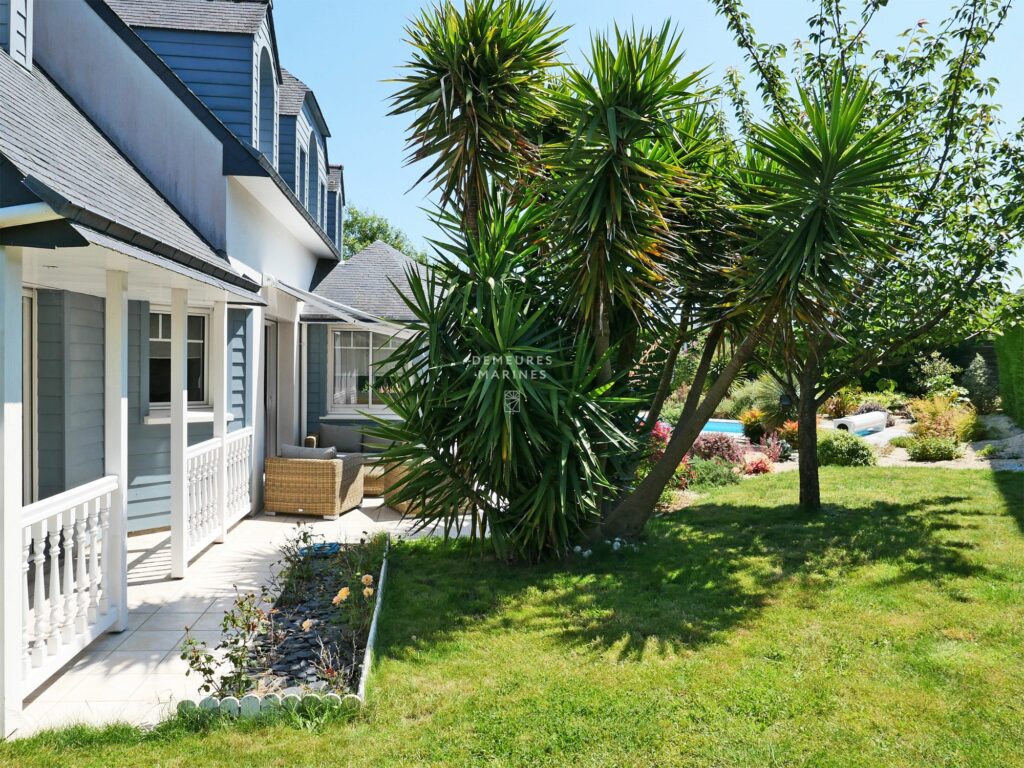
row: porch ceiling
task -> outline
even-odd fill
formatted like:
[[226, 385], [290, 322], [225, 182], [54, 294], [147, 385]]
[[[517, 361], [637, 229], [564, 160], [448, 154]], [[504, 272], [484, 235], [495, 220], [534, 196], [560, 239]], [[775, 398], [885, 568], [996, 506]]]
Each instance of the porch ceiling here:
[[27, 287], [56, 289], [101, 296], [106, 294], [106, 271], [119, 270], [127, 273], [128, 298], [162, 304], [169, 304], [171, 300], [171, 289], [184, 288], [189, 290], [189, 304], [210, 304], [221, 300], [236, 304], [264, 304], [260, 296], [222, 283], [211, 276], [201, 275], [185, 268], [180, 271], [174, 271], [166, 266], [148, 262], [140, 256], [146, 253], [139, 248], [140, 255], [133, 256], [123, 252], [133, 247], [127, 245], [119, 246], [120, 251], [92, 244], [82, 247], [53, 249], [23, 248], [23, 284]]

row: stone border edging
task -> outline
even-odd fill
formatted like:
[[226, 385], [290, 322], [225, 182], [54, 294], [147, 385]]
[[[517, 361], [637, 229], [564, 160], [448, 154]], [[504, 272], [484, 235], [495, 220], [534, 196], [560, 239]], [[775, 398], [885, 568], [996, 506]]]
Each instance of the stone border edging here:
[[221, 698], [206, 696], [198, 702], [188, 699], [178, 702], [176, 709], [178, 713], [194, 710], [217, 710], [226, 715], [245, 718], [254, 717], [260, 713], [282, 708], [296, 709], [303, 703], [321, 702], [339, 707], [349, 706], [357, 710], [365, 704], [366, 687], [370, 676], [377, 636], [378, 621], [382, 605], [391, 539], [389, 534], [377, 584], [377, 596], [371, 620], [357, 692], [344, 695], [333, 693], [322, 694], [315, 692], [279, 694], [273, 693], [261, 697], [254, 694], [248, 694], [240, 699], [233, 696]]

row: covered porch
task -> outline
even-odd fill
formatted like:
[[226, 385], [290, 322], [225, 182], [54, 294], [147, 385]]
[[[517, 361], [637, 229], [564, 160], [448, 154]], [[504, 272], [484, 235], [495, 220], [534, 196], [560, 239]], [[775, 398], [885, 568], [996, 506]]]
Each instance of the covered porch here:
[[[160, 559], [172, 584], [181, 584], [193, 561], [258, 506], [265, 431], [262, 352], [268, 302], [251, 281], [254, 291], [165, 259], [149, 251], [83, 228], [87, 241], [59, 248], [0, 245], [0, 365], [2, 369], [0, 580], [4, 596], [0, 613], [2, 736], [18, 730], [23, 708], [72, 660], [134, 629], [129, 591], [129, 556], [136, 557], [135, 579]], [[145, 512], [157, 505], [164, 509], [159, 553], [134, 553], [148, 537], [129, 537], [131, 508]], [[243, 310], [250, 320], [243, 381], [232, 375], [228, 338], [229, 312]], [[166, 364], [168, 402], [139, 407], [141, 380]], [[148, 368], [139, 359], [139, 338], [142, 344], [166, 343], [166, 360]], [[297, 367], [297, 348], [275, 345], [275, 365]], [[158, 307], [168, 327], [160, 339], [152, 340], [149, 307]], [[145, 468], [154, 455], [167, 464], [155, 474]], [[192, 320], [203, 317], [202, 342], [196, 340]], [[231, 397], [239, 388], [246, 393], [240, 413]], [[158, 434], [160, 449], [154, 454], [150, 436]], [[197, 365], [194, 349], [202, 344], [202, 358]], [[193, 402], [201, 384], [204, 403]]]
[[[219, 641], [221, 620], [239, 592], [257, 591], [267, 582], [280, 555], [280, 547], [300, 521], [293, 517], [257, 515], [239, 522], [223, 545], [210, 548], [194, 563], [184, 580], [173, 579], [171, 537], [168, 531], [132, 536], [127, 540], [126, 621], [124, 632], [105, 634], [29, 696], [16, 735], [25, 736], [42, 729], [75, 723], [98, 724], [120, 721], [143, 725], [154, 724], [172, 712], [178, 701], [198, 696], [198, 678], [184, 675], [187, 667], [180, 657], [180, 645], [187, 625], [194, 636], [213, 645]], [[406, 535], [412, 523], [375, 500], [333, 522], [317, 518], [302, 521], [329, 540], [355, 541], [366, 534], [381, 531]]]

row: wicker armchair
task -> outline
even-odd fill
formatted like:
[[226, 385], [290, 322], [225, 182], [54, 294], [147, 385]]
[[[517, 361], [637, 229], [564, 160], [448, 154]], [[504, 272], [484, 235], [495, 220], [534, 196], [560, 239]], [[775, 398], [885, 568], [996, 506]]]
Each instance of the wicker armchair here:
[[358, 454], [350, 454], [331, 459], [266, 458], [265, 466], [264, 510], [269, 514], [281, 513], [319, 516], [329, 519], [335, 519], [341, 514], [359, 506], [362, 502], [364, 492], [363, 477], [363, 457]]

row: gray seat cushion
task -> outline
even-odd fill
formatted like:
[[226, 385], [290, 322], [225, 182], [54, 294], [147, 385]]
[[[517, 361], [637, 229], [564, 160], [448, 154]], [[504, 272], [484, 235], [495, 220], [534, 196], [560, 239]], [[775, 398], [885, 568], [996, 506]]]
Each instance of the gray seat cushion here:
[[368, 435], [363, 435], [362, 447], [363, 453], [378, 453], [383, 451], [392, 446], [393, 441], [380, 438]]
[[293, 445], [281, 445], [281, 458], [316, 459], [336, 459], [337, 452], [334, 446], [330, 446], [311, 448]]
[[360, 431], [351, 427], [341, 425], [321, 424], [320, 428], [319, 445], [325, 447], [332, 446], [340, 453], [357, 453], [361, 451], [362, 435]]

